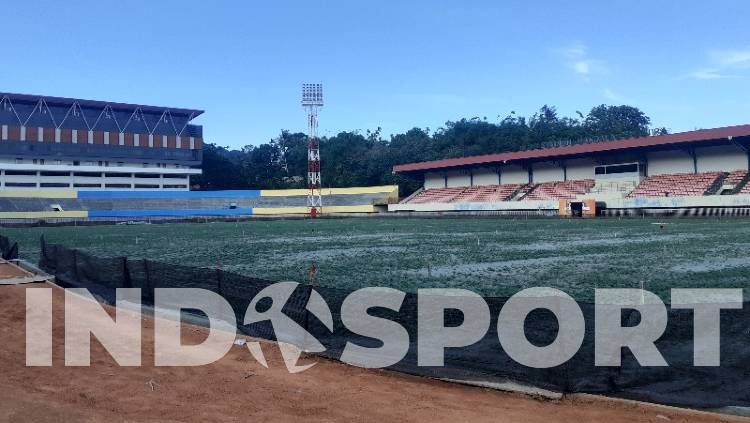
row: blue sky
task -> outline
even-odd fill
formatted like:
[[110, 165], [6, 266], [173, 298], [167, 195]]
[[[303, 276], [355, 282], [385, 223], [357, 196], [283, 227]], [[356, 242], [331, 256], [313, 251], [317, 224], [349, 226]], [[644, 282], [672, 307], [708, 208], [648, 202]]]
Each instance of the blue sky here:
[[528, 116], [546, 102], [568, 116], [601, 103], [636, 105], [652, 117], [653, 123], [677, 131], [750, 122], [750, 3], [745, 0], [689, 1], [477, 1], [265, 1], [55, 1], [5, 1], [2, 6], [4, 59], [0, 66], [0, 91], [40, 94], [203, 109], [207, 112], [195, 122], [203, 125], [207, 141], [233, 147], [266, 142], [282, 130], [305, 131], [306, 119], [299, 102], [301, 82], [323, 82], [327, 103], [320, 116], [321, 134], [332, 135], [343, 130], [366, 130], [382, 126], [385, 136], [415, 127], [439, 128], [448, 120], [477, 116], [495, 120], [513, 111]]

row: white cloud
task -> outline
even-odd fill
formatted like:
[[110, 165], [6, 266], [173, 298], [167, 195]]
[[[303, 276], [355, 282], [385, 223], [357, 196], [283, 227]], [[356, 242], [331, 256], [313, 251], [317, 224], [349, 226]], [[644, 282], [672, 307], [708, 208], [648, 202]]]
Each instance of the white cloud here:
[[750, 67], [750, 49], [745, 50], [715, 50], [709, 53], [711, 60], [718, 65], [722, 67]]
[[608, 88], [604, 88], [603, 93], [604, 97], [609, 100], [615, 102], [623, 102], [623, 97]]
[[686, 78], [701, 80], [713, 80], [734, 77], [737, 73], [750, 68], [750, 49], [728, 49], [726, 50], [715, 50], [708, 52], [708, 66], [702, 67], [683, 76]]
[[706, 68], [697, 70], [686, 75], [687, 78], [702, 80], [708, 80], [729, 78], [731, 76], [724, 73], [718, 69], [712, 68]]
[[586, 46], [581, 43], [575, 43], [565, 47], [556, 49], [555, 53], [563, 59], [565, 66], [572, 70], [575, 74], [585, 78], [595, 73], [602, 73], [605, 71], [605, 67], [601, 61], [591, 58], [588, 54]]
[[572, 67], [574, 71], [578, 74], [584, 75], [588, 75], [590, 73], [591, 69], [590, 63], [588, 61], [582, 60], [583, 61], [579, 61], [572, 63]]

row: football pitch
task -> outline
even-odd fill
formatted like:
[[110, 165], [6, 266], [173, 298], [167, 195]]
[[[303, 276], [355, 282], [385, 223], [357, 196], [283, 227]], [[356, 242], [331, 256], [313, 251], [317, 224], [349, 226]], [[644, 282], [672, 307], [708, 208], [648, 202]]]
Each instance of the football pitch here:
[[316, 284], [351, 289], [369, 286], [387, 286], [413, 292], [420, 288], [451, 287], [469, 289], [486, 296], [506, 296], [530, 286], [547, 286], [561, 289], [580, 300], [591, 300], [596, 287], [646, 288], [669, 300], [669, 288], [746, 287], [750, 281], [750, 221], [743, 219], [610, 219], [574, 220], [507, 218], [369, 218], [302, 220], [254, 220], [236, 223], [231, 222], [17, 228], [3, 228], [2, 233], [18, 241], [23, 259], [38, 262], [39, 238], [43, 233], [47, 240], [103, 256], [125, 256], [193, 266], [213, 267], [260, 278], [306, 282], [312, 262], [317, 266]]

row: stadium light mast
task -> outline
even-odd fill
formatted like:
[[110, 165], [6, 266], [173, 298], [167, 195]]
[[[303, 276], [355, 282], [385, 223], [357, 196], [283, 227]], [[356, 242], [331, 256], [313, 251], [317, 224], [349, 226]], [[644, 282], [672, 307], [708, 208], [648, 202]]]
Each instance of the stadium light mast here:
[[317, 128], [318, 124], [317, 117], [318, 111], [323, 105], [323, 97], [322, 84], [312, 84], [306, 83], [302, 85], [302, 106], [307, 110], [308, 116], [308, 175], [307, 179], [309, 192], [308, 191], [307, 206], [309, 207], [310, 215], [313, 217], [322, 212], [321, 183], [319, 142], [317, 135]]

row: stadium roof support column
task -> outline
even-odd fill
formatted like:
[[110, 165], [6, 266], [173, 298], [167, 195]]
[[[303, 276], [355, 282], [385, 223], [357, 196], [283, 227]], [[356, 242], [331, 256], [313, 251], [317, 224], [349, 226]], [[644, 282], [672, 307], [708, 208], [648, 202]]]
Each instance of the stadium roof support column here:
[[741, 142], [739, 142], [730, 136], [729, 139], [732, 143], [733, 144], [740, 148], [745, 154], [747, 159], [747, 169], [750, 170], [750, 150], [746, 145]]
[[528, 174], [528, 183], [530, 184], [534, 183], [533, 168], [531, 162], [528, 162], [524, 165], [527, 170]]
[[698, 169], [697, 156], [695, 148], [689, 148], [688, 151], [692, 159], [693, 163], [693, 173], [696, 174], [698, 173]]

